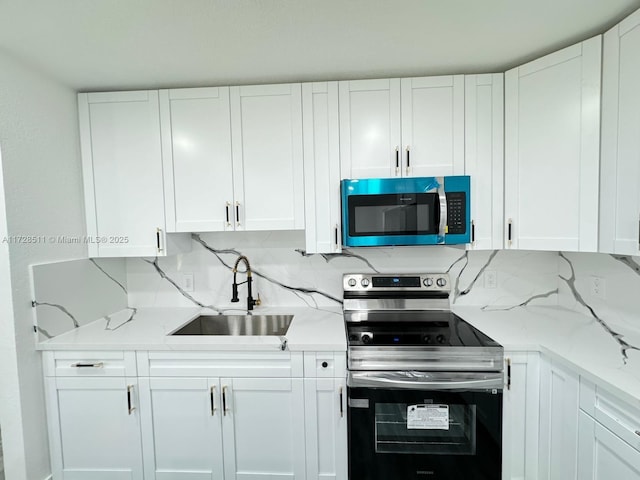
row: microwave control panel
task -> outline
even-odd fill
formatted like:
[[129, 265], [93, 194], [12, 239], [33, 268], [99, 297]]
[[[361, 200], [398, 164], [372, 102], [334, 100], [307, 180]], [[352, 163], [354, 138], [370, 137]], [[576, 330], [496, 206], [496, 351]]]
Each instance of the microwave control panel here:
[[447, 225], [448, 227], [447, 234], [466, 234], [466, 192], [446, 192], [447, 206]]

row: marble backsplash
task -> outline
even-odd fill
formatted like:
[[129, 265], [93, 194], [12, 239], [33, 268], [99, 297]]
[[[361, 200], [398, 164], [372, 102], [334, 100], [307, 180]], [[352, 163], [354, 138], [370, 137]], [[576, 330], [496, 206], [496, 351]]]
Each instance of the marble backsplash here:
[[[318, 308], [340, 305], [342, 295], [342, 274], [347, 273], [392, 273], [447, 272], [451, 275], [453, 302], [466, 305], [509, 306], [527, 301], [530, 297], [540, 295], [538, 304], [556, 304], [558, 261], [559, 257], [555, 252], [493, 251], [473, 252], [462, 248], [435, 246], [425, 247], [365, 248], [343, 250], [342, 254], [307, 254], [304, 250], [304, 237], [302, 232], [238, 232], [234, 234], [205, 234], [193, 236], [193, 250], [187, 254], [154, 259], [142, 258], [127, 260], [127, 278], [130, 305], [137, 307], [162, 306], [190, 306], [197, 305], [217, 310], [244, 309], [244, 302], [234, 304], [230, 302], [233, 275], [231, 269], [240, 254], [248, 256], [254, 276], [253, 288], [254, 296], [259, 293], [263, 305], [309, 306]], [[246, 298], [246, 286], [241, 286], [239, 298]], [[491, 285], [484, 276], [488, 271], [494, 280]], [[244, 275], [239, 273], [239, 281], [244, 281]]]
[[[231, 303], [232, 268], [239, 255], [248, 256], [254, 276], [253, 289], [255, 298], [259, 293], [263, 306], [306, 306], [317, 308], [341, 305], [341, 281], [343, 273], [393, 273], [448, 272], [452, 281], [452, 304], [478, 306], [486, 310], [509, 310], [544, 305], [558, 306], [584, 313], [616, 340], [625, 359], [630, 349], [638, 350], [640, 341], [640, 259], [618, 255], [507, 250], [491, 251], [468, 251], [461, 247], [400, 247], [344, 249], [341, 254], [307, 254], [304, 250], [304, 232], [282, 232], [235, 232], [192, 235], [193, 247], [191, 252], [171, 257], [79, 260], [33, 267], [34, 303], [39, 339], [43, 340], [94, 320], [105, 319], [105, 329], [114, 329], [129, 321], [135, 321], [136, 308], [145, 307], [202, 307], [217, 312], [246, 309], [246, 285], [239, 286], [240, 303]], [[238, 281], [244, 281], [244, 275], [239, 273]]]
[[126, 266], [124, 259], [84, 259], [35, 265], [31, 265], [32, 303], [34, 314], [34, 325], [38, 341], [43, 341], [104, 317], [127, 308], [128, 300]]

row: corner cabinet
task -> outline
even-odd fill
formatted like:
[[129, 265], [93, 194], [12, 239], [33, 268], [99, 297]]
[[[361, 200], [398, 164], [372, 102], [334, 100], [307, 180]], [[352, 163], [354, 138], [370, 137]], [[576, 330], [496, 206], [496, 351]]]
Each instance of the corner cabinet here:
[[640, 94], [640, 10], [604, 34], [603, 69], [602, 133], [600, 227], [600, 252], [640, 256], [640, 195], [638, 187], [640, 183]]
[[190, 240], [186, 237], [171, 237], [166, 234], [165, 222], [163, 172], [162, 168], [158, 94], [155, 90], [126, 92], [78, 94], [78, 99], [87, 231], [88, 252], [90, 257], [163, 256], [176, 251], [190, 250]]
[[342, 178], [367, 178], [405, 176], [432, 176], [464, 174], [464, 80], [462, 75], [450, 76], [345, 81], [339, 82], [340, 126], [340, 157]]
[[507, 247], [536, 250], [597, 251], [598, 237], [600, 98], [602, 37], [595, 37], [505, 72], [505, 241]]

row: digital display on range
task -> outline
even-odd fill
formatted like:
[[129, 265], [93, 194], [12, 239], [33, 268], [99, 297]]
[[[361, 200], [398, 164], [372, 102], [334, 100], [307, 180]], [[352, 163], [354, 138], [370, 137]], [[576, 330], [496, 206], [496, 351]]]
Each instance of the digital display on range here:
[[372, 279], [372, 283], [373, 287], [420, 287], [420, 276], [404, 277], [376, 277], [375, 275]]

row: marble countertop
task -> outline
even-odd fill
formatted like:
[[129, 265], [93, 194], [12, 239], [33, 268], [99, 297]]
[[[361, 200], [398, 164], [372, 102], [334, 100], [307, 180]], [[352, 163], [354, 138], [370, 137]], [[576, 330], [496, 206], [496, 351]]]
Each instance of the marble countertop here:
[[[119, 312], [63, 334], [39, 344], [37, 349], [44, 350], [240, 350], [264, 351], [282, 348], [283, 338], [274, 336], [213, 336], [209, 335], [197, 336], [170, 336], [169, 334], [201, 314], [216, 314], [200, 308], [140, 308], [135, 311], [128, 309]], [[299, 307], [262, 307], [254, 314], [293, 314], [294, 318], [286, 334], [287, 348], [291, 351], [346, 351], [346, 337], [341, 308], [318, 309]], [[235, 314], [245, 314], [240, 311], [230, 311], [224, 313]]]
[[[537, 307], [531, 306], [489, 310], [474, 306], [454, 306], [452, 311], [504, 346], [505, 351], [538, 351], [570, 367], [589, 380], [604, 387], [623, 400], [640, 409], [640, 351], [632, 348], [627, 349], [609, 328], [592, 317], [556, 306]], [[142, 308], [135, 310], [127, 309], [38, 344], [39, 350], [238, 350], [267, 351], [281, 348], [283, 339], [279, 337], [241, 336], [173, 336], [167, 335], [205, 311], [200, 308]], [[289, 351], [347, 351], [346, 338], [341, 308], [260, 307], [255, 314], [293, 314], [294, 318], [286, 336]], [[637, 338], [627, 339], [633, 345], [640, 345], [640, 331]]]
[[[640, 351], [633, 349], [623, 350], [623, 346], [608, 329], [594, 318], [578, 312], [554, 306], [546, 306], [493, 310], [476, 307], [454, 307], [452, 311], [504, 346], [505, 351], [539, 351], [556, 361], [563, 363], [590, 381], [602, 386], [623, 400], [640, 409]], [[640, 331], [638, 337], [633, 339], [626, 337], [629, 342], [634, 345], [640, 344]]]

